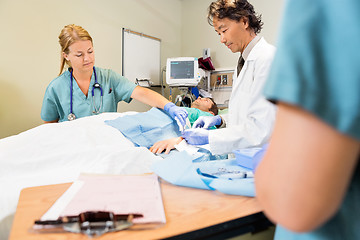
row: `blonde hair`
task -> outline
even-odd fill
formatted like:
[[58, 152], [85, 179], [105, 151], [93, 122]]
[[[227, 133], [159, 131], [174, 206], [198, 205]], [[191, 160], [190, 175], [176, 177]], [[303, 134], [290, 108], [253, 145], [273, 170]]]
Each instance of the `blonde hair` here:
[[90, 40], [92, 44], [93, 43], [92, 39], [90, 35], [85, 29], [80, 26], [75, 25], [73, 24], [69, 24], [71, 25], [67, 25], [62, 29], [60, 34], [58, 38], [59, 38], [59, 43], [61, 47], [61, 56], [60, 71], [59, 75], [61, 75], [63, 70], [65, 66], [65, 64], [71, 67], [71, 66], [70, 62], [65, 59], [62, 53], [69, 54], [69, 47], [75, 42], [81, 40]]

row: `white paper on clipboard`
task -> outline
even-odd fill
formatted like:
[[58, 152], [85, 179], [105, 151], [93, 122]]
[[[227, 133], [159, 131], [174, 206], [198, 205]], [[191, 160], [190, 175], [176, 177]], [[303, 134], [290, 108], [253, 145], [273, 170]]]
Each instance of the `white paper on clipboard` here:
[[78, 180], [73, 184], [43, 216], [41, 220], [53, 220], [63, 216], [75, 216], [87, 211], [110, 211], [116, 214], [138, 213], [143, 214], [143, 218], [137, 218], [133, 219], [133, 223], [166, 223], [166, 220], [158, 177], [154, 174], [137, 176], [127, 175], [81, 175]]

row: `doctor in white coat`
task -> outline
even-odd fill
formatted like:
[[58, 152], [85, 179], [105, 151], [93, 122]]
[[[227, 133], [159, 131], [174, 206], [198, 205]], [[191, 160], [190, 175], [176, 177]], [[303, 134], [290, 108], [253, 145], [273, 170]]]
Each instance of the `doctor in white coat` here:
[[[190, 144], [197, 145], [210, 144], [210, 151], [214, 154], [220, 154], [229, 153], [237, 149], [262, 146], [263, 144], [267, 143], [271, 135], [275, 119], [276, 109], [275, 105], [266, 100], [262, 94], [262, 90], [268, 75], [271, 64], [275, 51], [275, 47], [266, 42], [264, 38], [257, 36], [263, 26], [260, 17], [256, 15], [253, 6], [245, 0], [219, 0], [209, 5], [208, 20], [220, 37], [220, 41], [234, 53], [239, 52], [241, 54], [235, 71], [232, 92], [229, 101], [228, 115], [209, 117], [201, 117], [194, 124], [195, 129], [186, 130], [183, 135], [184, 139]], [[208, 128], [215, 125], [220, 129], [212, 130], [208, 130]]]

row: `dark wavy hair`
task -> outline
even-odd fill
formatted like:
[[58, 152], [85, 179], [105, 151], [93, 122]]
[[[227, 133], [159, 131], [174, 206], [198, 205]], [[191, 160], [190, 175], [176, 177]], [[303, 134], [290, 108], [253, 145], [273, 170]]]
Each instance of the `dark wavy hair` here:
[[215, 17], [219, 19], [230, 18], [228, 19], [234, 20], [238, 22], [244, 17], [248, 19], [249, 26], [256, 34], [260, 33], [264, 22], [261, 21], [261, 16], [255, 13], [253, 5], [246, 0], [218, 0], [211, 3], [208, 9], [208, 14], [207, 19], [209, 24], [213, 27], [213, 18]]
[[213, 98], [208, 98], [212, 101], [212, 105], [209, 110], [210, 111], [211, 111], [215, 114], [213, 115], [218, 115], [218, 107]]

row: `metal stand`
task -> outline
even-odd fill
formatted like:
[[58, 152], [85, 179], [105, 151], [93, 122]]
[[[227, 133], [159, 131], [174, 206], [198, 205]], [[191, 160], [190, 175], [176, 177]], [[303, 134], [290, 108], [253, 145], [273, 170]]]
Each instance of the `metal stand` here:
[[[174, 102], [176, 105], [179, 101], [180, 102], [180, 106], [189, 107], [191, 107], [191, 103], [195, 100], [193, 94], [191, 92], [191, 87], [187, 87], [186, 86], [182, 87], [176, 87], [178, 88], [180, 92], [176, 97]], [[191, 101], [188, 103], [183, 100], [187, 99], [187, 98]], [[174, 87], [169, 87], [172, 88]]]

